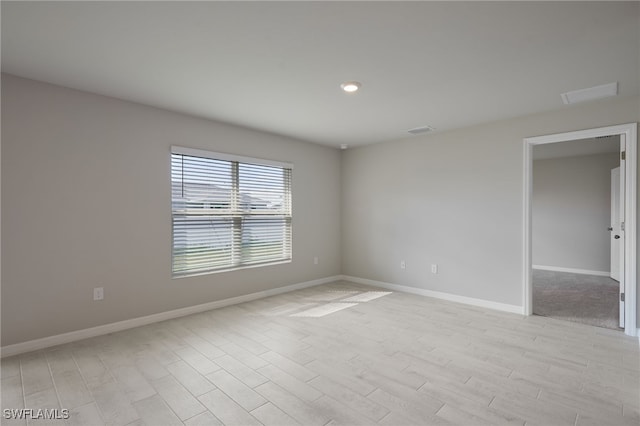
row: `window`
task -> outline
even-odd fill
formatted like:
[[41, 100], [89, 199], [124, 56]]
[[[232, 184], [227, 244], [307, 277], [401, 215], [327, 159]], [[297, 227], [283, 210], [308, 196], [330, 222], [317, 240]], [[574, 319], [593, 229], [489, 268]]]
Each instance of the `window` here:
[[172, 207], [172, 271], [174, 277], [229, 270], [250, 266], [290, 261], [292, 256], [291, 241], [291, 184], [292, 164], [248, 158], [172, 146], [171, 167]]

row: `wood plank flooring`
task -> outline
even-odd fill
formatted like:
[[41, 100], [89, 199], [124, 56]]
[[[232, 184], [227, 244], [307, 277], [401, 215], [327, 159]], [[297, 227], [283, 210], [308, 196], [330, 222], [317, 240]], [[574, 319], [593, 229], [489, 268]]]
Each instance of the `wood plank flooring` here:
[[[337, 282], [8, 358], [1, 360], [2, 424], [107, 425], [344, 425], [640, 425], [640, 355], [638, 339], [610, 330], [535, 316], [526, 317], [396, 292], [390, 292], [346, 282]], [[4, 409], [43, 408], [69, 409], [69, 420], [6, 419]]]

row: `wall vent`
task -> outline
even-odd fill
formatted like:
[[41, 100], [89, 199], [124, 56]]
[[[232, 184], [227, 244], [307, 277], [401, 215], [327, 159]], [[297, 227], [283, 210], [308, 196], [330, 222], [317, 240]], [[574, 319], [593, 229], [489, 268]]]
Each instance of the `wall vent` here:
[[618, 93], [618, 83], [614, 82], [589, 88], [581, 89], [560, 94], [564, 104], [571, 104], [593, 100], [607, 97], [616, 96]]
[[435, 128], [427, 125], [428, 126], [424, 126], [413, 128], [408, 130], [408, 133], [414, 134], [419, 134], [429, 132], [435, 130]]

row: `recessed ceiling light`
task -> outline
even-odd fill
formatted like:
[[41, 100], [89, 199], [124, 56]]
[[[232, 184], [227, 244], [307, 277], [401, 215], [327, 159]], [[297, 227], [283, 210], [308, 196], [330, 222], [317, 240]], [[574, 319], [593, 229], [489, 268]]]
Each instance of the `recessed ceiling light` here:
[[359, 90], [360, 86], [361, 88], [361, 83], [356, 81], [349, 81], [341, 84], [340, 86], [342, 90], [348, 93], [353, 93]]
[[560, 94], [564, 104], [572, 104], [587, 101], [618, 95], [618, 82], [611, 83], [572, 91]]
[[346, 144], [341, 144], [340, 148], [343, 150], [347, 149], [348, 147], [348, 145]]

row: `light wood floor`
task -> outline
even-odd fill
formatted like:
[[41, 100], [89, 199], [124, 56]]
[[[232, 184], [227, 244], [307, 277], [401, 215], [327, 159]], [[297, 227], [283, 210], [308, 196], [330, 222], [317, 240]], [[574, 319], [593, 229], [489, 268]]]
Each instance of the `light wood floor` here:
[[[72, 417], [65, 423], [76, 425], [217, 425], [221, 424], [310, 425], [344, 424], [417, 425], [444, 424], [477, 425], [491, 424], [540, 425], [638, 425], [640, 421], [640, 360], [638, 340], [609, 330], [541, 317], [525, 317], [396, 292], [388, 294], [373, 288], [342, 282], [307, 289], [48, 349], [2, 360], [2, 408], [69, 408]], [[22, 421], [2, 419], [2, 425], [26, 424]], [[48, 422], [63, 426], [64, 420]]]

